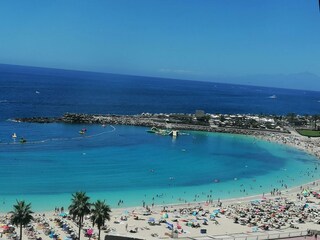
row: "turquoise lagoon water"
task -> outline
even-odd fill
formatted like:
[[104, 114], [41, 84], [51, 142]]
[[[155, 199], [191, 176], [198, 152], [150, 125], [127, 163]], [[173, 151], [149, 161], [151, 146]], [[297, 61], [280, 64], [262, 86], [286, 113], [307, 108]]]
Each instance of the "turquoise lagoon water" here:
[[[121, 207], [141, 206], [143, 201], [150, 205], [153, 203], [157, 205], [190, 202], [196, 200], [206, 200], [212, 195], [213, 200], [259, 194], [278, 188], [283, 189], [281, 180], [290, 187], [311, 181], [320, 177], [317, 159], [305, 153], [289, 147], [258, 140], [247, 136], [189, 131], [175, 138], [147, 133], [145, 127], [85, 125], [13, 123], [8, 121], [0, 125], [0, 164], [2, 170], [0, 176], [0, 212], [7, 212], [18, 198], [31, 202], [34, 210], [52, 210], [56, 207], [69, 206], [72, 193], [79, 190], [86, 191], [92, 200], [105, 199], [112, 207], [116, 207], [120, 199], [124, 201]], [[15, 143], [10, 137], [14, 131], [20, 137], [24, 137], [29, 141], [25, 144]], [[87, 132], [83, 137], [77, 132], [83, 128], [87, 128]]]

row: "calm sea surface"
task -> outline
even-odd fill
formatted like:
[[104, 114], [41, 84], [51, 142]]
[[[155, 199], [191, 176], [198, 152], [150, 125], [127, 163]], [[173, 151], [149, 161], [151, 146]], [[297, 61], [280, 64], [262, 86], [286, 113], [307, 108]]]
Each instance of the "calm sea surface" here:
[[[141, 205], [143, 200], [148, 204], [164, 204], [207, 199], [211, 194], [213, 199], [243, 196], [268, 192], [275, 187], [281, 187], [281, 180], [290, 187], [319, 178], [318, 164], [315, 158], [304, 153], [288, 147], [255, 140], [250, 137], [222, 134], [195, 132], [187, 132], [176, 139], [147, 133], [144, 127], [85, 125], [15, 123], [6, 119], [17, 117], [46, 116], [59, 116], [66, 112], [133, 114], [145, 112], [182, 112], [193, 113], [197, 108], [213, 113], [266, 113], [285, 114], [289, 112], [308, 114], [318, 113], [320, 96], [320, 92], [301, 91], [198, 82], [79, 72], [0, 66], [0, 162], [1, 166], [0, 183], [0, 212], [9, 210], [16, 199], [24, 199], [31, 202], [35, 210], [50, 210], [57, 206], [67, 207], [72, 193], [79, 190], [87, 191], [93, 199], [106, 199], [114, 208], [120, 199], [124, 201], [123, 207]], [[10, 136], [14, 133], [29, 140], [26, 144], [15, 143]], [[88, 129], [86, 135], [80, 137], [78, 131], [84, 127]], [[275, 94], [276, 98], [269, 98]]]

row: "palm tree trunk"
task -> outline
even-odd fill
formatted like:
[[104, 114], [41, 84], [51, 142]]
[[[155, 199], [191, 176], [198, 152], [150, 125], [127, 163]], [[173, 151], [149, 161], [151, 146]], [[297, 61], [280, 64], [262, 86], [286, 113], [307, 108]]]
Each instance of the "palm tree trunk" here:
[[100, 240], [100, 238], [101, 228], [99, 226], [98, 231], [98, 240]]
[[80, 240], [81, 236], [80, 238], [81, 233], [81, 230], [82, 220], [80, 216], [79, 225], [79, 230], [78, 234], [79, 240]]
[[20, 224], [20, 240], [22, 240], [22, 224]]

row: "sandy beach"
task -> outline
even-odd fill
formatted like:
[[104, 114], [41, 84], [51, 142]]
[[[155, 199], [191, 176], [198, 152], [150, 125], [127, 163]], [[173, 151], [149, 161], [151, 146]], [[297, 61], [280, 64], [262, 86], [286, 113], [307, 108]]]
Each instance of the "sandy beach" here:
[[[101, 234], [102, 239], [107, 235], [115, 235], [146, 239], [162, 239], [176, 237], [182, 238], [207, 239], [246, 238], [261, 239], [282, 237], [305, 235], [309, 229], [320, 231], [320, 202], [316, 193], [320, 193], [319, 180], [308, 184], [290, 189], [270, 189], [270, 193], [243, 198], [172, 205], [150, 206], [112, 209], [111, 219]], [[24, 231], [25, 239], [36, 239], [40, 237], [44, 239], [51, 239], [49, 234], [60, 239], [68, 239], [77, 234], [78, 230], [76, 223], [71, 220], [70, 216], [59, 211], [53, 212], [43, 212], [34, 214], [36, 220]], [[320, 140], [300, 136], [293, 132], [289, 134], [266, 133], [252, 134], [257, 138], [291, 146], [307, 152], [319, 158], [319, 146]], [[88, 229], [93, 228], [94, 235], [91, 237], [96, 239], [98, 230], [92, 226], [88, 216], [85, 221], [82, 239], [89, 238], [85, 233]], [[2, 227], [10, 224], [9, 215], [1, 215]], [[2, 230], [1, 239], [11, 239], [15, 235]]]
[[260, 139], [290, 146], [306, 152], [318, 158], [320, 158], [320, 139], [315, 137], [314, 138], [310, 138], [305, 136], [302, 136], [293, 129], [289, 128], [290, 134], [283, 133], [269, 132], [262, 132], [254, 133], [253, 131], [252, 135]]
[[203, 0], [135, 0], [38, 0], [20, 1], [0, 0], [1, 25], [0, 52], [0, 240], [142, 240], [165, 239], [204, 240], [268, 240], [273, 239], [320, 240], [320, 5], [320, 0]]
[[[241, 238], [245, 237], [255, 239], [259, 236], [259, 239], [272, 238], [276, 238], [279, 234], [284, 237], [293, 236], [297, 236], [306, 234], [308, 229], [316, 230], [320, 230], [320, 219], [314, 216], [320, 216], [320, 210], [319, 199], [315, 198], [311, 194], [307, 197], [297, 197], [304, 189], [315, 190], [319, 191], [319, 182], [314, 182], [295, 188], [279, 192], [274, 197], [269, 194], [256, 196], [252, 196], [245, 198], [224, 200], [220, 202], [207, 203], [205, 202], [188, 204], [161, 206], [156, 206], [149, 209], [141, 207], [121, 209], [113, 209], [111, 220], [107, 224], [106, 229], [102, 231], [101, 237], [104, 238], [105, 235], [114, 235], [145, 239], [162, 239], [171, 238], [173, 232], [170, 226], [177, 231], [178, 238], [212, 239]], [[36, 221], [29, 226], [29, 231], [24, 231], [24, 239], [35, 239], [40, 237], [43, 239], [50, 239], [49, 231], [53, 232], [60, 239], [66, 239], [71, 237], [72, 232], [78, 233], [77, 224], [72, 221], [70, 217], [65, 216], [59, 212], [44, 212], [35, 214]], [[249, 211], [249, 209], [257, 206], [260, 208], [261, 218], [266, 218], [263, 220], [256, 219], [249, 224], [247, 218], [241, 214]], [[84, 229], [93, 228], [96, 235], [99, 232], [94, 228], [87, 217], [84, 225]], [[1, 216], [2, 224], [9, 223], [8, 215]], [[280, 210], [289, 203], [296, 207], [286, 210]], [[3, 234], [1, 239], [10, 239], [10, 234]], [[82, 233], [82, 239], [89, 239], [84, 230]], [[261, 226], [272, 224], [273, 228], [265, 229]], [[239, 222], [235, 223], [235, 216], [238, 217]], [[268, 219], [268, 215], [272, 214], [273, 218]], [[308, 207], [302, 210], [306, 203]], [[255, 208], [255, 214], [259, 215]], [[275, 208], [275, 212], [270, 210]]]

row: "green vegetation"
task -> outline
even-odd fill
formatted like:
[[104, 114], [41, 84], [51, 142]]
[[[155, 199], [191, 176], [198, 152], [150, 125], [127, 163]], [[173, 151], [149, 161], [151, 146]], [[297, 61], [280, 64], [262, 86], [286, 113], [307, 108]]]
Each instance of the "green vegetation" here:
[[20, 240], [22, 240], [22, 228], [29, 224], [33, 219], [32, 215], [33, 213], [31, 210], [31, 204], [26, 204], [25, 201], [17, 201], [17, 204], [13, 206], [14, 210], [10, 212], [12, 214], [11, 219], [11, 223], [15, 225], [20, 227]]
[[74, 221], [75, 220], [78, 219], [78, 223], [79, 229], [78, 239], [80, 240], [82, 224], [83, 224], [84, 216], [89, 214], [90, 212], [90, 206], [89, 199], [90, 199], [86, 194], [85, 192], [77, 192], [74, 194], [72, 194], [72, 202], [70, 206], [69, 207], [69, 212], [72, 216]]
[[296, 131], [298, 132], [298, 133], [304, 136], [311, 137], [320, 137], [320, 131], [314, 130], [301, 129]]
[[73, 220], [78, 220], [79, 231], [78, 240], [80, 240], [81, 231], [83, 223], [84, 217], [86, 215], [91, 214], [91, 218], [93, 225], [97, 225], [99, 232], [98, 239], [100, 240], [101, 227], [105, 226], [105, 222], [110, 220], [110, 214], [111, 210], [109, 206], [103, 201], [98, 200], [94, 203], [93, 204], [89, 202], [90, 198], [90, 197], [87, 196], [85, 192], [77, 192], [73, 194], [72, 195], [71, 204], [69, 207], [69, 212], [71, 216], [72, 214]]
[[[69, 212], [73, 219], [73, 220], [77, 220], [79, 228], [78, 240], [80, 240], [81, 231], [83, 223], [84, 216], [91, 214], [91, 219], [93, 226], [97, 225], [99, 232], [98, 236], [98, 240], [100, 239], [101, 228], [105, 226], [105, 222], [110, 220], [110, 215], [111, 211], [110, 206], [105, 203], [105, 201], [98, 200], [94, 203], [89, 202], [90, 198], [86, 194], [85, 192], [77, 192], [72, 195], [71, 203], [69, 207]], [[11, 217], [11, 223], [16, 226], [20, 228], [20, 240], [22, 240], [22, 229], [32, 221], [34, 220], [32, 214], [34, 213], [31, 209], [31, 204], [26, 204], [25, 201], [17, 201], [17, 204], [13, 205], [13, 211], [10, 211]]]
[[111, 210], [109, 206], [103, 201], [98, 200], [92, 205], [93, 207], [92, 211], [91, 209], [92, 216], [91, 214], [91, 219], [94, 227], [95, 223], [96, 224], [98, 228], [99, 233], [98, 234], [98, 240], [100, 240], [101, 227], [105, 226], [105, 224], [106, 220], [110, 221], [110, 214]]

